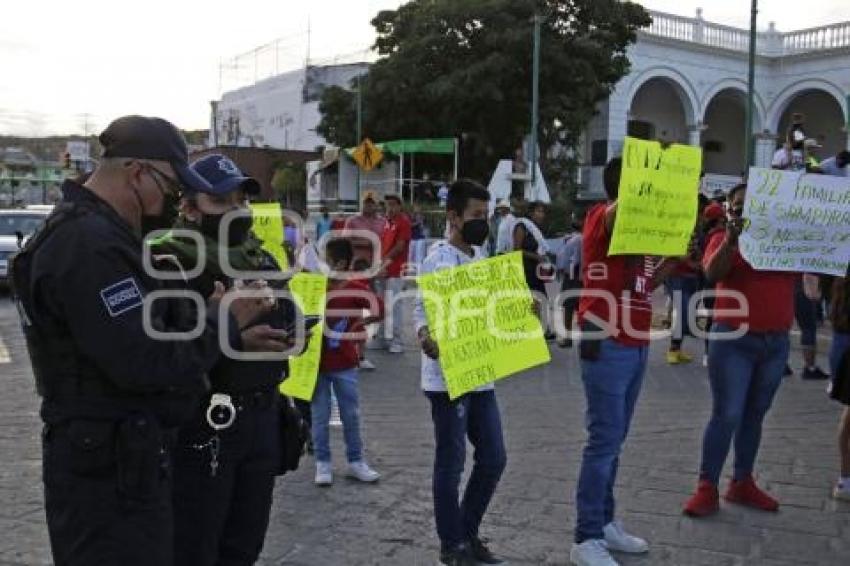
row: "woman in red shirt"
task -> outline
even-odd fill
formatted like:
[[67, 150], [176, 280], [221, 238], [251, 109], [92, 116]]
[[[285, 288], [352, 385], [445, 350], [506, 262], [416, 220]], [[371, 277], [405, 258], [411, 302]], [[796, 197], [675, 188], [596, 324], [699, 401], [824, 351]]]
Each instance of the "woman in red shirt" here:
[[738, 238], [746, 224], [742, 216], [747, 185], [741, 184], [729, 193], [729, 220], [726, 230], [713, 233], [708, 242], [703, 263], [707, 277], [716, 283], [717, 296], [708, 363], [713, 402], [712, 415], [704, 434], [700, 477], [696, 493], [685, 504], [684, 513], [696, 517], [711, 515], [719, 510], [718, 482], [734, 436], [735, 444], [734, 476], [725, 496], [726, 501], [775, 512], [780, 504], [756, 486], [752, 473], [761, 438], [762, 423], [781, 382], [789, 351], [789, 332], [793, 319], [793, 296], [796, 273], [756, 271], [743, 258], [738, 248]]

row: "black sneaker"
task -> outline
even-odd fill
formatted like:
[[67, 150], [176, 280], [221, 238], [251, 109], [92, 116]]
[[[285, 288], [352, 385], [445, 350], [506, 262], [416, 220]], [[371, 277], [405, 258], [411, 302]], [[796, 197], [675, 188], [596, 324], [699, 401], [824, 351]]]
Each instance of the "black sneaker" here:
[[783, 372], [783, 376], [786, 377], [793, 375], [793, 371], [789, 365], [787, 363]]
[[570, 348], [573, 346], [573, 342], [571, 338], [566, 338], [564, 339], [559, 339], [557, 343], [557, 345], [561, 348]]
[[830, 379], [830, 376], [821, 370], [819, 367], [815, 366], [813, 369], [805, 368], [802, 373], [802, 379], [807, 380], [826, 380]]
[[452, 550], [443, 550], [440, 554], [440, 563], [447, 566], [477, 566], [478, 562], [469, 547], [465, 545], [462, 545]]
[[553, 341], [556, 339], [556, 335], [554, 332], [548, 331], [544, 333], [544, 339], [547, 341]]
[[494, 565], [503, 564], [503, 560], [495, 556], [488, 548], [481, 539], [477, 538], [472, 540], [470, 544], [473, 555], [478, 564], [485, 564]]

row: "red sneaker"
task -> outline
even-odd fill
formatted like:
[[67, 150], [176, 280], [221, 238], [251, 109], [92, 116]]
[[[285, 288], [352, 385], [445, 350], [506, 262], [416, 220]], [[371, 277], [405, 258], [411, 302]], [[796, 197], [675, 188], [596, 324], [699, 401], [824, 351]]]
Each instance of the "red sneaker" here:
[[778, 511], [779, 505], [778, 501], [759, 488], [755, 483], [752, 477], [741, 480], [732, 480], [724, 497], [726, 501], [766, 511], [773, 512]]
[[700, 480], [696, 492], [686, 503], [683, 510], [684, 514], [693, 517], [704, 517], [715, 514], [719, 511], [719, 495], [717, 486], [706, 480]]

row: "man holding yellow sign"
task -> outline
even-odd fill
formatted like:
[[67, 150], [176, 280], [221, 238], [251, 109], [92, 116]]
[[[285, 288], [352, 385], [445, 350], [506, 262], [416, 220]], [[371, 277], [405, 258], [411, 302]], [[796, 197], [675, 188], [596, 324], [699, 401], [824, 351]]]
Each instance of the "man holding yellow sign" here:
[[[474, 181], [460, 180], [451, 186], [446, 207], [450, 238], [434, 245], [422, 265], [422, 275], [418, 279], [421, 293], [414, 312], [415, 326], [422, 349], [422, 387], [430, 402], [436, 443], [433, 488], [436, 527], [441, 543], [440, 563], [453, 565], [494, 564], [501, 563], [479, 539], [479, 527], [505, 467], [506, 457], [499, 411], [492, 382], [509, 374], [549, 361], [549, 355], [539, 323], [531, 310], [532, 300], [523, 276], [521, 260], [517, 253], [484, 262], [480, 247], [487, 238], [489, 192]], [[467, 437], [475, 448], [474, 464], [461, 504], [458, 491], [464, 466]]]

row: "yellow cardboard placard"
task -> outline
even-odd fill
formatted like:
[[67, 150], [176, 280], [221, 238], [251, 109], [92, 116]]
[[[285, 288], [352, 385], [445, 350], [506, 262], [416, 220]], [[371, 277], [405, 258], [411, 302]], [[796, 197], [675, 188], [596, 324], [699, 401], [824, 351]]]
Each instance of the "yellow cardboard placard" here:
[[521, 252], [514, 252], [484, 260], [419, 276], [417, 280], [422, 295], [429, 328], [440, 349], [439, 360], [450, 398], [454, 399], [483, 385], [550, 361], [550, 355], [539, 320], [532, 310], [532, 297], [524, 276]]
[[664, 149], [659, 142], [642, 140], [626, 137], [625, 141], [615, 224], [608, 255], [640, 254], [664, 256], [686, 256], [697, 218], [699, 178], [702, 164], [702, 151], [699, 147], [675, 144]]
[[[312, 328], [312, 336], [309, 341], [307, 349], [301, 355], [289, 358], [289, 377], [278, 386], [282, 394], [307, 401], [311, 401], [316, 385], [321, 355], [324, 320]], [[305, 273], [298, 273], [289, 281], [289, 288], [298, 307], [305, 316], [309, 315], [324, 316], [327, 284], [327, 277], [319, 274]]]
[[280, 203], [251, 203], [252, 219], [252, 232], [262, 241], [262, 247], [274, 257], [279, 263], [281, 270], [285, 271], [289, 269], [289, 264], [283, 246], [285, 237], [282, 219], [282, 211]]

